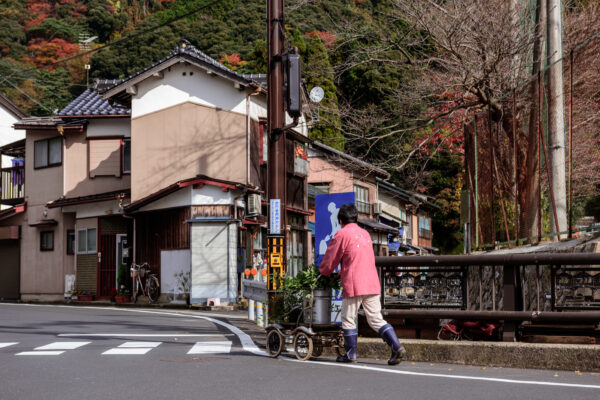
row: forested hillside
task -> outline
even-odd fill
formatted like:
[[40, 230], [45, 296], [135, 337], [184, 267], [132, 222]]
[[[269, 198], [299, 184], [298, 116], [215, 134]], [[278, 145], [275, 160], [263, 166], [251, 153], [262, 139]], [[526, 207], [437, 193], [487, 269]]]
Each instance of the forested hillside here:
[[[439, 6], [436, 2], [393, 0], [286, 0], [285, 28], [289, 46], [297, 46], [303, 56], [305, 81], [308, 90], [317, 85], [325, 90], [325, 99], [312, 110], [320, 119], [311, 129], [311, 137], [364, 159], [390, 171], [394, 182], [405, 188], [435, 196], [442, 207], [435, 219], [433, 236], [443, 252], [453, 251], [459, 244], [460, 228], [458, 218], [460, 191], [463, 186], [463, 125], [486, 107], [493, 107], [492, 117], [498, 123], [506, 114], [503, 99], [519, 79], [527, 79], [530, 73], [534, 30], [531, 4], [524, 2], [515, 12], [502, 0], [487, 0], [487, 7], [479, 7], [477, 0], [450, 0]], [[86, 88], [86, 64], [90, 64], [89, 79], [123, 77], [166, 56], [183, 37], [212, 57], [240, 73], [266, 73], [266, 1], [260, 0], [1, 0], [0, 5], [0, 90], [31, 115], [52, 115]], [[571, 46], [590, 35], [600, 19], [598, 2], [570, 1], [565, 9], [565, 40]], [[583, 178], [577, 204], [581, 211], [587, 199], [598, 194], [599, 178]], [[600, 165], [598, 155], [588, 150], [599, 142], [596, 134], [590, 133], [581, 147], [586, 152], [586, 165]], [[594, 98], [592, 74], [582, 85], [582, 99]], [[581, 68], [594, 69], [598, 52], [591, 52]], [[595, 132], [597, 118], [585, 119], [585, 129]], [[597, 103], [592, 106], [597, 115]]]

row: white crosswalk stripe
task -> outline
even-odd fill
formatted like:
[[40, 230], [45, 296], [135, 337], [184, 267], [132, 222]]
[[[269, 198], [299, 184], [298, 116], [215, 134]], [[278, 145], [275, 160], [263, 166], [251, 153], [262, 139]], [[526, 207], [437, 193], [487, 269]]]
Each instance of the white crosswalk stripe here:
[[104, 355], [142, 355], [147, 353], [154, 348], [158, 347], [162, 342], [126, 342], [115, 348], [113, 348], [102, 353]]
[[33, 356], [48, 355], [60, 355], [66, 352], [64, 351], [29, 351], [25, 352], [21, 352], [16, 354], [18, 356], [28, 356], [35, 355]]
[[28, 356], [35, 355], [33, 356], [46, 355], [59, 355], [63, 354], [67, 350], [73, 350], [82, 347], [92, 342], [54, 342], [52, 343], [34, 348], [34, 351], [30, 351], [22, 352], [15, 354], [18, 356]]
[[[57, 356], [69, 351], [77, 350], [94, 342], [88, 341], [70, 341], [68, 342], [54, 342], [33, 348], [33, 350], [16, 353], [17, 356]], [[103, 355], [144, 355], [164, 343], [160, 341], [128, 341], [122, 343], [116, 347], [111, 348], [101, 353]], [[231, 352], [232, 345], [231, 341], [224, 340], [222, 341], [208, 341], [196, 342], [186, 353], [190, 355], [195, 354], [225, 354]], [[0, 342], [0, 349], [19, 344], [21, 342]], [[172, 341], [166, 344], [173, 344]]]
[[229, 353], [233, 342], [227, 341], [213, 341], [211, 342], [198, 342], [189, 350], [187, 354], [206, 354]]
[[43, 346], [37, 347], [33, 350], [71, 350], [76, 349], [83, 346], [92, 343], [90, 342], [55, 342]]

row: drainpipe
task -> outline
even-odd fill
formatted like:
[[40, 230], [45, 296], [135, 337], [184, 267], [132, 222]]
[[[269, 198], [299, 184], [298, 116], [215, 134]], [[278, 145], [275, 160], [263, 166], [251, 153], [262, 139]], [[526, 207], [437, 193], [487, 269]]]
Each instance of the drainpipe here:
[[246, 157], [247, 159], [246, 181], [247, 185], [250, 181], [250, 97], [258, 95], [261, 91], [261, 88], [259, 86], [254, 92], [250, 93], [246, 96], [246, 148], [247, 152]]

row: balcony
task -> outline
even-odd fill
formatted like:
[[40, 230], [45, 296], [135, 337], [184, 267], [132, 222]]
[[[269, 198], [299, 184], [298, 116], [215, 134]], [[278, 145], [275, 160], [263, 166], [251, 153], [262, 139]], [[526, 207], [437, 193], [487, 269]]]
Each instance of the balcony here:
[[24, 166], [14, 166], [16, 167], [3, 168], [0, 170], [1, 174], [0, 189], [0, 204], [9, 205], [14, 205], [24, 203], [25, 170]]

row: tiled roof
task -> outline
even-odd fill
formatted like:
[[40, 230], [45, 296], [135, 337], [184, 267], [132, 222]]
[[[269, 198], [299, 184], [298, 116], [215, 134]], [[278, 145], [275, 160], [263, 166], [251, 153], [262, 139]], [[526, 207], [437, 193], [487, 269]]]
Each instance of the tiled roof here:
[[108, 100], [101, 97], [98, 93], [108, 87], [114, 86], [117, 80], [96, 80], [93, 86], [89, 87], [80, 95], [57, 114], [64, 117], [71, 117], [75, 116], [82, 117], [128, 115], [132, 112], [127, 108], [118, 104], [111, 105]]
[[7, 97], [4, 94], [0, 93], [0, 104], [4, 107], [16, 117], [19, 118], [23, 118], [27, 116], [27, 114], [22, 110]]
[[386, 171], [371, 164], [352, 156], [319, 142], [315, 141], [311, 144], [314, 147], [336, 155], [364, 168], [370, 171], [373, 171], [388, 178], [389, 178], [390, 174]]
[[24, 118], [15, 123], [14, 126], [17, 129], [37, 128], [38, 129], [53, 129], [58, 126], [63, 126], [64, 129], [79, 129], [83, 125], [87, 124], [87, 120], [77, 119], [65, 121], [63, 118], [56, 116], [46, 116], [44, 117], [30, 117]]
[[175, 50], [162, 59], [132, 74], [125, 78], [116, 81], [112, 86], [99, 90], [101, 94], [120, 85], [135, 78], [175, 57], [181, 57], [188, 58], [192, 61], [200, 62], [206, 65], [210, 68], [221, 73], [225, 76], [233, 80], [264, 87], [266, 86], [266, 75], [260, 74], [240, 74], [228, 68], [190, 44], [187, 40], [181, 40]]

